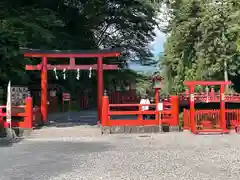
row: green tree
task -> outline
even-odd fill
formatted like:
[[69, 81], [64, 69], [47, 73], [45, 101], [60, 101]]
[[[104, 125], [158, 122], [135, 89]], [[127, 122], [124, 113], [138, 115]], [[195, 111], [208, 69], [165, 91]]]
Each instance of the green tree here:
[[[154, 29], [157, 24], [156, 17], [159, 9], [155, 6], [161, 2], [146, 0], [87, 0], [79, 0], [75, 1], [71, 0], [44, 0], [40, 1], [32, 0], [27, 1], [23, 0], [16, 1], [14, 0], [4, 0], [0, 2], [1, 11], [0, 9], [0, 55], [1, 59], [0, 76], [0, 83], [5, 83], [10, 79], [14, 82], [21, 84], [33, 81], [34, 84], [39, 77], [39, 73], [30, 72], [26, 73], [25, 68], [25, 64], [36, 63], [37, 60], [23, 58], [19, 50], [22, 47], [45, 49], [94, 49], [118, 47], [123, 48], [123, 57], [114, 61], [121, 66], [133, 55], [141, 58], [147, 61], [152, 56], [148, 44], [155, 37]], [[87, 72], [82, 72], [81, 80], [81, 84], [88, 83]], [[81, 61], [82, 64], [88, 64], [97, 63], [93, 59]], [[54, 81], [53, 73], [49, 73], [50, 82]], [[60, 81], [64, 86], [69, 87], [68, 82], [64, 83]], [[107, 63], [112, 63], [112, 58], [104, 62]], [[73, 74], [72, 78], [75, 78]]]
[[221, 1], [203, 0], [204, 1], [192, 0], [182, 0], [175, 3], [170, 4], [170, 8], [172, 8], [172, 17], [168, 27], [170, 35], [167, 40], [165, 48], [165, 56], [161, 63], [163, 70], [163, 74], [169, 91], [180, 92], [184, 90], [183, 81], [188, 80], [229, 80], [229, 76], [235, 76], [239, 74], [239, 54], [236, 45], [238, 41], [239, 34], [238, 13], [238, 8], [235, 6], [240, 4], [235, 0], [229, 1], [225, 0]]

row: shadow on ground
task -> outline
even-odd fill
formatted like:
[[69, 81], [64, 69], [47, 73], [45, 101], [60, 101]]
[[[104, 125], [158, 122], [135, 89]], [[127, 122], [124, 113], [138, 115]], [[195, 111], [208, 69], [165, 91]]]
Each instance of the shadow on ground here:
[[83, 126], [97, 126], [98, 122], [97, 115], [97, 111], [91, 110], [85, 110], [87, 111], [73, 112], [67, 112], [50, 114], [48, 118], [48, 120], [49, 124], [46, 126], [51, 127], [64, 127]]
[[5, 138], [0, 138], [0, 147], [11, 147], [15, 144], [20, 142], [25, 138], [15, 138], [11, 139]]
[[[59, 113], [49, 114], [48, 120], [49, 124], [46, 126], [51, 127], [65, 127], [84, 126], [98, 126], [98, 118], [97, 111], [95, 110], [82, 110], [84, 111], [74, 112], [67, 112]], [[137, 116], [136, 115], [130, 116], [132, 115], [128, 115], [126, 116], [123, 115], [119, 116], [112, 116], [111, 118], [112, 120], [116, 119], [120, 119], [122, 120], [126, 119], [131, 120], [137, 120]]]

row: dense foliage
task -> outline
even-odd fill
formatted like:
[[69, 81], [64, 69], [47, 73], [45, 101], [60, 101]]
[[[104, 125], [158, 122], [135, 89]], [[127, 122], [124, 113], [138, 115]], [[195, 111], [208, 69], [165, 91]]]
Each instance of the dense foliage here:
[[236, 0], [223, 0], [219, 1], [215, 0], [178, 0], [174, 1], [168, 2], [170, 21], [167, 28], [168, 38], [165, 47], [165, 56], [161, 61], [162, 73], [165, 79], [165, 91], [176, 92], [184, 91], [183, 81], [188, 80], [235, 80], [240, 73], [239, 69], [240, 67], [239, 45], [240, 21], [239, 22], [240, 14], [240, 1]]
[[[95, 49], [119, 47], [123, 49], [123, 56], [112, 63], [123, 64], [132, 56], [137, 57], [147, 61], [152, 55], [149, 49], [149, 42], [153, 40], [154, 36], [154, 29], [157, 24], [156, 18], [158, 10], [156, 3], [150, 0], [56, 0], [43, 0], [39, 1], [33, 0], [4, 0], [0, 2], [0, 60], [1, 64], [0, 69], [0, 84], [6, 84], [9, 79], [15, 84], [39, 83], [39, 72], [25, 72], [25, 64], [36, 63], [37, 60], [24, 58], [19, 49], [23, 47], [41, 49]], [[69, 83], [73, 84], [96, 84], [94, 80], [89, 80], [88, 76], [88, 72], [81, 72], [80, 83], [75, 82], [76, 76], [76, 71], [69, 74], [70, 81], [60, 82], [64, 87], [69, 87]], [[79, 63], [82, 64], [92, 64], [97, 62], [94, 60], [88, 59]], [[54, 74], [49, 72], [49, 83], [54, 81]], [[109, 81], [109, 71], [105, 75], [107, 81]]]

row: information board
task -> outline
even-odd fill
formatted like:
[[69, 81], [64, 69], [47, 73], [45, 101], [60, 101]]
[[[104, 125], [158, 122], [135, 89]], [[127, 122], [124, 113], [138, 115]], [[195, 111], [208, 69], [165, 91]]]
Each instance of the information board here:
[[25, 99], [31, 94], [29, 94], [30, 92], [28, 91], [28, 87], [20, 86], [12, 86], [11, 89], [11, 101], [13, 106], [21, 105], [25, 104]]
[[70, 94], [68, 93], [63, 93], [62, 96], [63, 101], [70, 101], [71, 99], [70, 98]]

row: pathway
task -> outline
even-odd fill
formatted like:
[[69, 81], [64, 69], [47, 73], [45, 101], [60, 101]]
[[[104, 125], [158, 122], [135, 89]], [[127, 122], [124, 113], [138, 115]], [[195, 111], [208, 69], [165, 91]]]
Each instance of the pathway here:
[[[129, 180], [177, 180], [236, 180], [240, 179], [240, 143], [239, 145], [240, 136], [236, 134], [225, 135], [199, 136], [185, 132], [154, 134], [127, 134], [101, 135], [100, 130], [97, 126], [93, 125], [97, 120], [93, 118], [94, 112], [83, 113], [65, 113], [60, 116], [56, 115], [51, 117], [52, 122], [49, 127], [35, 130], [31, 136], [25, 139], [19, 139], [14, 142], [6, 142], [0, 141], [0, 152], [1, 156], [0, 167], [0, 180], [122, 180], [120, 179]], [[84, 120], [79, 117], [85, 116]], [[89, 124], [88, 126], [81, 124]]]
[[49, 126], [59, 126], [57, 127], [64, 126], [73, 126], [86, 125], [93, 126], [97, 125], [97, 111], [93, 110], [84, 110], [86, 111], [72, 112], [67, 112], [50, 114], [48, 118], [49, 124], [50, 122]]
[[48, 128], [35, 131], [32, 136], [17, 143], [6, 145], [0, 148], [1, 159], [0, 164], [0, 179], [3, 180], [98, 180], [118, 180], [122, 179], [131, 180], [140, 180], [144, 179], [149, 180], [174, 180], [178, 179], [183, 180], [236, 180], [240, 179], [240, 143], [239, 145], [240, 136], [235, 134], [231, 135], [197, 136], [187, 133], [143, 134], [134, 134], [128, 135], [124, 134], [112, 135], [100, 135], [98, 128], [91, 127], [87, 128], [81, 127], [50, 127]]

